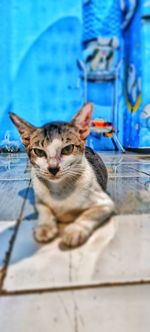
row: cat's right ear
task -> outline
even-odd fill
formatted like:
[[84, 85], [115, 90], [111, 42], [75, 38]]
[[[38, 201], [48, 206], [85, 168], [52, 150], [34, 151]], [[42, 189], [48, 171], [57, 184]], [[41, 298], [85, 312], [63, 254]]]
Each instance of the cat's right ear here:
[[79, 128], [80, 135], [81, 139], [85, 140], [87, 137], [90, 131], [90, 125], [93, 109], [93, 104], [91, 102], [87, 102], [89, 103], [84, 104], [82, 108], [80, 110], [74, 117], [72, 120], [72, 123]]
[[37, 127], [32, 126], [32, 125], [21, 118], [17, 115], [11, 112], [10, 111], [9, 116], [10, 118], [14, 124], [17, 128], [20, 134], [22, 141], [26, 148], [29, 145], [30, 141], [30, 136], [36, 128]]

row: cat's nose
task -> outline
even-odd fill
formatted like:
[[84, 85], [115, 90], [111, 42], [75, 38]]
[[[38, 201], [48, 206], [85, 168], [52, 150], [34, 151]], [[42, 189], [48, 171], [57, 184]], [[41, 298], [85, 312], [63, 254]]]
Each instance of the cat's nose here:
[[48, 169], [50, 173], [54, 175], [55, 176], [58, 172], [60, 168], [58, 167], [49, 167]]

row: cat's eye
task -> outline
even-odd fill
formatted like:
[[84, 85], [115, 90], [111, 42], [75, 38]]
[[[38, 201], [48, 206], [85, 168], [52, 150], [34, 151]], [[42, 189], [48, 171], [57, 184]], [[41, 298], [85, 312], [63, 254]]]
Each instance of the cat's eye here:
[[33, 149], [35, 154], [39, 157], [46, 157], [46, 154], [44, 150], [36, 148]]
[[74, 149], [74, 145], [72, 144], [70, 144], [66, 146], [62, 149], [61, 154], [64, 155], [68, 155], [72, 153]]

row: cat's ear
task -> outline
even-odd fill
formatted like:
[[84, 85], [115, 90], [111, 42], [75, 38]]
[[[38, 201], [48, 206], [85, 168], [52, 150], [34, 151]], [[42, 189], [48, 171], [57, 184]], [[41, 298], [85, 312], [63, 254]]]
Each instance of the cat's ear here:
[[93, 104], [89, 102], [85, 104], [84, 104], [82, 108], [80, 110], [75, 116], [72, 120], [72, 122], [75, 126], [79, 127], [81, 139], [85, 140], [87, 137], [89, 133], [90, 129], [90, 125], [93, 109]]
[[29, 145], [30, 141], [30, 136], [36, 128], [37, 127], [32, 126], [32, 125], [21, 118], [17, 115], [11, 112], [10, 111], [9, 116], [10, 118], [14, 124], [17, 128], [19, 132], [22, 139], [23, 144], [27, 147]]

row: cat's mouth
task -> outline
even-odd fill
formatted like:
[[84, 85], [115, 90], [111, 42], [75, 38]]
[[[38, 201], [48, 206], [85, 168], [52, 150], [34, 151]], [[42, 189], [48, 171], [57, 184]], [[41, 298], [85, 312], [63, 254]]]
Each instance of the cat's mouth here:
[[63, 177], [62, 173], [61, 175], [51, 175], [48, 177], [50, 180], [55, 181], [59, 180]]
[[76, 165], [75, 169], [74, 169], [70, 167], [66, 167], [68, 168], [64, 170], [60, 170], [57, 174], [53, 175], [53, 174], [45, 170], [44, 170], [37, 168], [36, 167], [36, 172], [37, 176], [42, 178], [46, 180], [57, 182], [66, 177], [69, 177], [71, 179], [75, 179], [83, 173], [84, 168], [80, 166], [82, 165]]
[[56, 181], [61, 180], [64, 175], [65, 177], [65, 173], [62, 172], [55, 175], [49, 173], [49, 172], [38, 170], [38, 172], [36, 172], [37, 175], [42, 178], [47, 180]]

